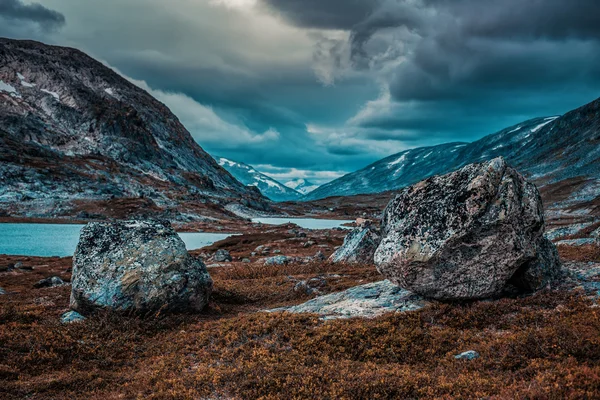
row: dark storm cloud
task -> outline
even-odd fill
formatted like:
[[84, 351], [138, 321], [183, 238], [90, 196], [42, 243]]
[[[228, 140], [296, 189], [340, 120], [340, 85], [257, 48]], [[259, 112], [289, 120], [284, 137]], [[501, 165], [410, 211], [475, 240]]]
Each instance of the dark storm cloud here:
[[314, 28], [337, 29], [347, 30], [352, 28], [356, 24], [364, 20], [373, 10], [376, 5], [382, 2], [381, 0], [305, 0], [301, 1], [295, 0], [263, 0], [266, 4], [279, 12], [283, 17], [300, 26]]
[[65, 24], [65, 19], [64, 15], [56, 11], [47, 8], [38, 3], [26, 4], [19, 0], [0, 0], [0, 17], [1, 17], [7, 20], [15, 20], [33, 22], [38, 24], [44, 30], [49, 31], [57, 29], [61, 27]]

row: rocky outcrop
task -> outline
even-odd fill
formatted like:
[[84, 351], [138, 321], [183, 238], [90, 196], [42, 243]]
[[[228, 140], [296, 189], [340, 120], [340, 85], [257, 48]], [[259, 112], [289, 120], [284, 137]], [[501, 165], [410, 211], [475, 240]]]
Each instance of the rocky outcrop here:
[[318, 297], [300, 305], [269, 310], [269, 312], [275, 312], [284, 311], [294, 313], [312, 313], [320, 315], [325, 319], [334, 319], [360, 317], [373, 318], [389, 312], [396, 312], [413, 311], [423, 308], [426, 303], [422, 298], [393, 284], [387, 280], [371, 283], [351, 288], [345, 291]]
[[336, 263], [340, 262], [351, 263], [363, 263], [372, 264], [374, 259], [374, 254], [380, 242], [381, 238], [376, 229], [370, 224], [367, 223], [354, 229], [345, 237], [343, 245], [334, 252], [330, 257], [330, 261]]
[[532, 290], [539, 288], [558, 274], [559, 260], [554, 246], [543, 237], [544, 223], [542, 203], [537, 189], [500, 157], [485, 163], [472, 164], [450, 174], [430, 178], [400, 192], [385, 210], [382, 223], [382, 241], [375, 254], [375, 261], [379, 271], [390, 280], [404, 288], [429, 298], [444, 300], [460, 300], [485, 298], [499, 295], [511, 279], [523, 289]]
[[192, 310], [200, 311], [207, 305], [212, 287], [212, 281], [203, 263], [189, 254], [183, 242], [167, 221], [137, 221], [133, 220], [113, 223], [90, 223], [83, 228], [73, 261], [71, 308], [83, 314], [94, 309], [128, 310], [142, 312], [164, 309], [176, 311]]
[[215, 253], [213, 257], [213, 261], [218, 262], [231, 262], [232, 258], [228, 250], [222, 249], [218, 249]]

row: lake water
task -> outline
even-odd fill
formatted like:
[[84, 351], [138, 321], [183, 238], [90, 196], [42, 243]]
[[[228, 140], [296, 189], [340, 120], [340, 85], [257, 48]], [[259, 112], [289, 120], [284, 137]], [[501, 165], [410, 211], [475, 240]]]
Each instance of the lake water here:
[[256, 223], [260, 223], [270, 225], [282, 225], [288, 223], [293, 223], [303, 228], [308, 229], [331, 229], [340, 227], [343, 228], [349, 228], [342, 225], [345, 224], [354, 222], [354, 220], [332, 220], [322, 219], [300, 218], [253, 218], [252, 221]]
[[[50, 256], [72, 256], [78, 243], [80, 231], [84, 225], [58, 224], [22, 224], [0, 223], [0, 254], [49, 257]], [[188, 250], [194, 250], [207, 246], [231, 236], [231, 234], [215, 233], [178, 233], [185, 243]]]

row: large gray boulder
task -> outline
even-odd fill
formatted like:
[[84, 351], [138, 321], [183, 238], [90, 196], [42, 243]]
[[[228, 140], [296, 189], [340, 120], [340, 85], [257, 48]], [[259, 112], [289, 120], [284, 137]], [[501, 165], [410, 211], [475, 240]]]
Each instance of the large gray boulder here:
[[334, 252], [330, 257], [329, 261], [336, 263], [343, 262], [352, 264], [357, 263], [365, 263], [372, 264], [374, 260], [374, 254], [380, 242], [381, 238], [376, 229], [369, 224], [365, 224], [354, 229], [345, 237], [343, 245]]
[[152, 221], [127, 221], [111, 223], [90, 223], [83, 228], [73, 261], [71, 303], [71, 308], [82, 313], [95, 309], [143, 312], [162, 309], [176, 311], [192, 310], [201, 311], [208, 302], [212, 287], [212, 280], [203, 263], [189, 254], [184, 243], [173, 229], [168, 221]]
[[500, 157], [488, 162], [468, 165], [450, 174], [432, 177], [413, 186], [403, 189], [390, 203], [385, 210], [382, 223], [382, 240], [375, 254], [375, 261], [379, 271], [390, 280], [402, 287], [426, 297], [442, 300], [480, 299], [500, 295], [509, 282], [525, 290], [539, 289], [558, 274], [560, 263], [554, 245], [543, 238], [544, 226], [542, 202], [536, 187], [527, 181]]

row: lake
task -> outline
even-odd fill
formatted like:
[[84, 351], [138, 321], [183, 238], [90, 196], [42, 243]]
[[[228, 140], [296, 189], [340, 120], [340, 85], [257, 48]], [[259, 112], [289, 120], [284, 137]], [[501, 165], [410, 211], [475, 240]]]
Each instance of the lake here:
[[349, 227], [343, 226], [343, 224], [356, 222], [353, 220], [332, 220], [324, 219], [302, 218], [253, 218], [252, 221], [256, 223], [260, 223], [268, 225], [281, 225], [289, 223], [292, 223], [306, 229], [326, 229], [343, 228], [350, 229]]
[[[80, 231], [84, 225], [72, 224], [62, 224], [0, 223], [0, 254], [47, 257], [54, 256], [64, 257], [73, 255], [78, 243]], [[315, 219], [305, 218], [257, 218], [252, 221], [270, 225], [281, 225], [290, 222], [306, 229], [332, 229], [338, 227], [346, 228], [341, 225], [352, 221]], [[194, 250], [211, 245], [232, 235], [232, 233], [203, 233], [178, 233], [185, 243], [188, 250]]]
[[[64, 257], [73, 255], [79, 240], [80, 231], [84, 225], [66, 224], [24, 224], [0, 223], [0, 254], [49, 257], [54, 256]], [[188, 250], [193, 250], [211, 245], [232, 235], [225, 233], [178, 233], [185, 243]]]

